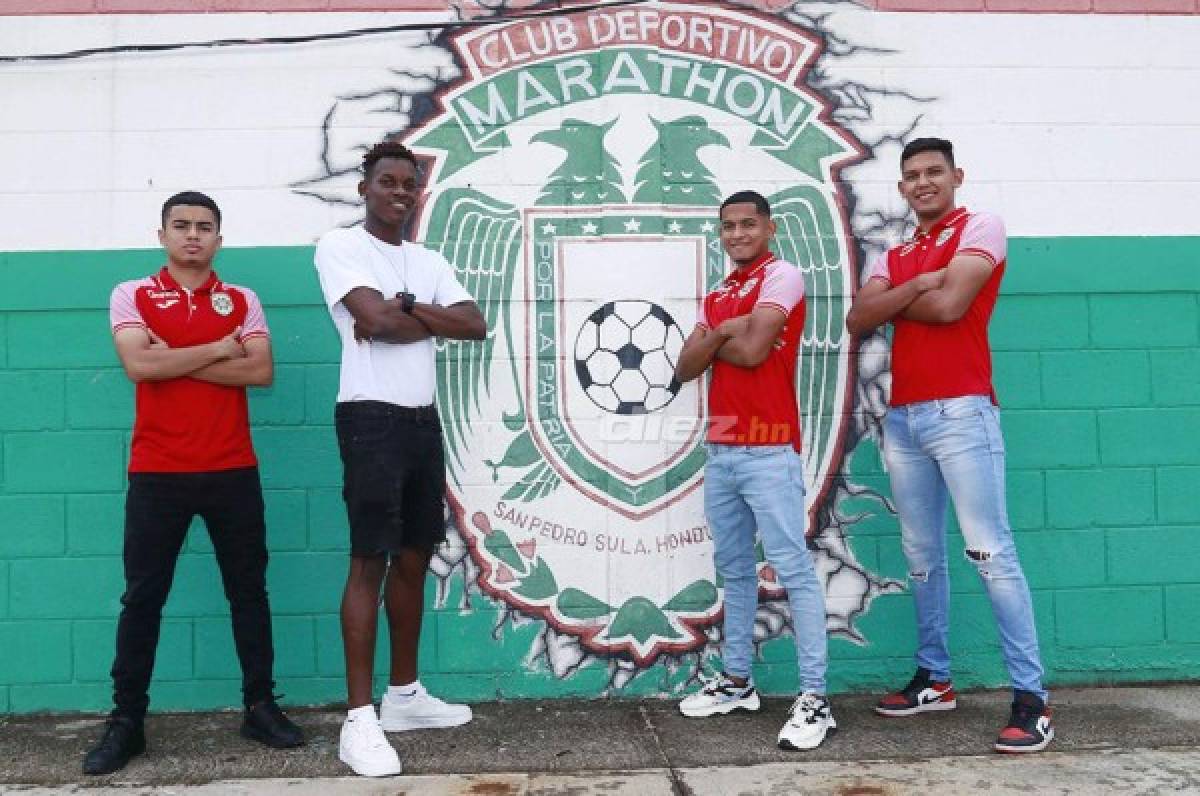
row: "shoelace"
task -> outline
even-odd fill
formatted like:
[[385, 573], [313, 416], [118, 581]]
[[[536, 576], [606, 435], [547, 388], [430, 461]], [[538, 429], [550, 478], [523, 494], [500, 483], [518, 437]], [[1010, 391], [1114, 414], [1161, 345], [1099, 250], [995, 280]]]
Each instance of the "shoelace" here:
[[369, 727], [364, 724], [363, 726], [356, 728], [359, 735], [367, 741], [368, 748], [372, 750], [380, 749], [388, 745], [388, 743], [377, 721], [375, 725], [379, 732], [371, 732]]
[[925, 689], [931, 686], [933, 681], [918, 674], [914, 676], [901, 692], [903, 694], [910, 699], [915, 699], [918, 694]]
[[117, 721], [108, 720], [105, 732], [97, 748], [110, 752], [116, 751], [132, 734], [133, 730], [125, 724]]
[[703, 679], [702, 692], [711, 695], [719, 693], [733, 694], [746, 689], [747, 685], [739, 686], [726, 675], [723, 673], [708, 679]]
[[1027, 731], [1031, 730], [1040, 714], [1034, 706], [1017, 702], [1013, 702], [1009, 726], [1017, 727]]
[[806, 693], [799, 696], [793, 704], [792, 711], [793, 722], [798, 718], [802, 718], [805, 724], [814, 724], [821, 718], [825, 718], [824, 711], [828, 702], [811, 694]]
[[122, 737], [125, 733], [121, 730], [119, 730], [116, 724], [110, 723], [99, 745], [100, 748], [110, 751], [118, 747], [121, 742]]

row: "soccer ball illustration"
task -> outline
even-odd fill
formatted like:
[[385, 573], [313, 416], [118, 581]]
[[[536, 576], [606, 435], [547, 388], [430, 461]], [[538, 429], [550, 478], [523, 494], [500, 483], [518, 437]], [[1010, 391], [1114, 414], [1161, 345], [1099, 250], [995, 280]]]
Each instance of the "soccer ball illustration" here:
[[684, 341], [682, 330], [661, 306], [645, 300], [619, 300], [606, 303], [592, 312], [580, 327], [575, 344], [575, 366], [578, 379], [588, 397], [600, 408], [615, 414], [643, 414], [659, 410], [667, 406], [679, 391], [681, 385], [674, 379], [674, 369]]

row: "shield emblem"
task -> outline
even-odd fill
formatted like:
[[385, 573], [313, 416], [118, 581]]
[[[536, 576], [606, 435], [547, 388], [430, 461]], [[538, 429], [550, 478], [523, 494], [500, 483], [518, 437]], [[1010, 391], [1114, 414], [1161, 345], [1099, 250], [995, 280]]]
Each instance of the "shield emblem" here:
[[694, 326], [699, 302], [723, 264], [710, 210], [612, 206], [585, 208], [533, 208], [524, 213], [527, 246], [524, 265], [525, 294], [534, 298], [525, 312], [526, 398], [535, 444], [559, 477], [599, 504], [635, 521], [649, 517], [691, 492], [698, 485], [703, 464], [704, 397], [701, 382], [679, 386], [672, 375], [684, 339]]
[[[767, 186], [779, 231], [775, 251], [803, 272], [810, 299], [797, 390], [802, 412], [809, 510], [815, 511], [838, 468], [849, 393], [849, 343], [843, 323], [853, 280], [846, 224], [832, 168], [855, 157], [854, 145], [819, 112], [822, 101], [803, 85], [803, 65], [816, 46], [808, 36], [729, 9], [672, 3], [672, 18], [689, 25], [737, 24], [754, 36], [778, 40], [773, 53], [792, 53], [787, 67], [731, 57], [721, 64], [658, 39], [652, 48], [606, 46], [604, 17], [582, 13], [564, 18], [561, 40], [570, 50], [500, 63], [532, 40], [522, 24], [462, 33], [453, 40], [469, 77], [439, 95], [440, 111], [404, 139], [429, 164], [431, 192], [421, 209], [416, 237], [444, 255], [483, 310], [490, 332], [484, 343], [439, 342], [438, 399], [444, 421], [450, 473], [450, 501], [485, 593], [578, 639], [583, 648], [648, 666], [661, 654], [701, 649], [722, 610], [702, 501], [706, 381], [677, 385], [671, 376], [684, 339], [693, 329], [701, 298], [724, 276], [726, 266], [716, 224], [720, 200], [754, 175]], [[770, 567], [760, 566], [761, 594], [780, 594]]]

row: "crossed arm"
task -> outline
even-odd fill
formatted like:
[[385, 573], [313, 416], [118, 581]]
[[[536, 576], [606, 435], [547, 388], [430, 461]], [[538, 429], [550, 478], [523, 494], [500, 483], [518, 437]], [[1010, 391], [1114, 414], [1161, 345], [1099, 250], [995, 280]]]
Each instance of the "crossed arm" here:
[[162, 381], [185, 376], [226, 386], [269, 386], [273, 380], [273, 362], [269, 338], [256, 336], [239, 343], [240, 328], [212, 343], [172, 349], [147, 328], [122, 328], [114, 334], [114, 341], [119, 359], [131, 382]]
[[714, 329], [697, 326], [685, 342], [676, 367], [675, 376], [682, 384], [698, 377], [718, 359], [740, 367], [753, 368], [764, 362], [787, 322], [787, 316], [776, 307], [757, 307], [749, 314], [727, 320]]
[[385, 299], [379, 291], [365, 287], [357, 287], [341, 299], [355, 320], [355, 336], [357, 340], [373, 340], [391, 343], [409, 343], [433, 337], [456, 339], [483, 340], [486, 335], [486, 323], [475, 301], [463, 301], [447, 307], [429, 303], [414, 303], [411, 314], [404, 312], [400, 298]]
[[934, 324], [953, 323], [962, 317], [992, 274], [993, 266], [986, 258], [978, 255], [961, 255], [952, 259], [948, 266], [937, 271], [923, 273], [896, 287], [881, 279], [871, 279], [857, 294], [846, 319], [847, 330], [856, 335], [864, 334], [898, 316], [910, 320]]

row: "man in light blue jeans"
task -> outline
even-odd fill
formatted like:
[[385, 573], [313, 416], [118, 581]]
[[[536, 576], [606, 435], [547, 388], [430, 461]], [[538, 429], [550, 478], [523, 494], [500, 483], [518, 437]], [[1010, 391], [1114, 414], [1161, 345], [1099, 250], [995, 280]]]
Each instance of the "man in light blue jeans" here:
[[704, 488], [705, 513], [714, 535], [716, 569], [724, 578], [724, 635], [723, 660], [726, 673], [749, 679], [752, 662], [754, 621], [758, 599], [758, 576], [755, 549], [756, 528], [766, 557], [787, 594], [792, 617], [801, 692], [824, 695], [826, 666], [826, 613], [823, 593], [805, 539], [806, 513], [802, 457], [789, 445], [740, 446], [708, 444]]
[[1044, 687], [1031, 596], [1017, 554], [1006, 511], [1005, 452], [992, 380], [988, 327], [1006, 264], [1006, 236], [1001, 219], [989, 213], [972, 213], [955, 204], [955, 192], [963, 180], [963, 171], [955, 166], [951, 143], [928, 137], [910, 142], [902, 152], [900, 191], [918, 219], [913, 239], [874, 259], [847, 318], [847, 328], [859, 336], [888, 321], [894, 325], [891, 405], [883, 424], [883, 452], [902, 529], [902, 538], [917, 617], [917, 672], [907, 686], [882, 698], [875, 712], [888, 717], [954, 709], [957, 700], [951, 683], [948, 644], [949, 583], [946, 544], [946, 509], [952, 499], [966, 545], [965, 555], [978, 571], [990, 599], [1014, 693], [1011, 716], [993, 746], [999, 752], [1034, 752], [1043, 750], [1055, 736]]
[[704, 510], [715, 541], [715, 567], [724, 580], [724, 671], [681, 702], [680, 711], [689, 718], [722, 715], [738, 709], [756, 711], [762, 706], [752, 678], [753, 631], [758, 599], [759, 575], [755, 550], [756, 536], [761, 537], [766, 558], [787, 592], [796, 643], [801, 690], [776, 741], [784, 749], [814, 749], [837, 728], [825, 695], [826, 619], [824, 596], [805, 541], [806, 514], [799, 414], [795, 389], [797, 360], [805, 313], [804, 280], [796, 267], [775, 257], [767, 246], [775, 231], [766, 198], [746, 190], [730, 196], [720, 207], [721, 241], [735, 268], [703, 301], [696, 326], [680, 354], [675, 376], [684, 383], [710, 370]]

